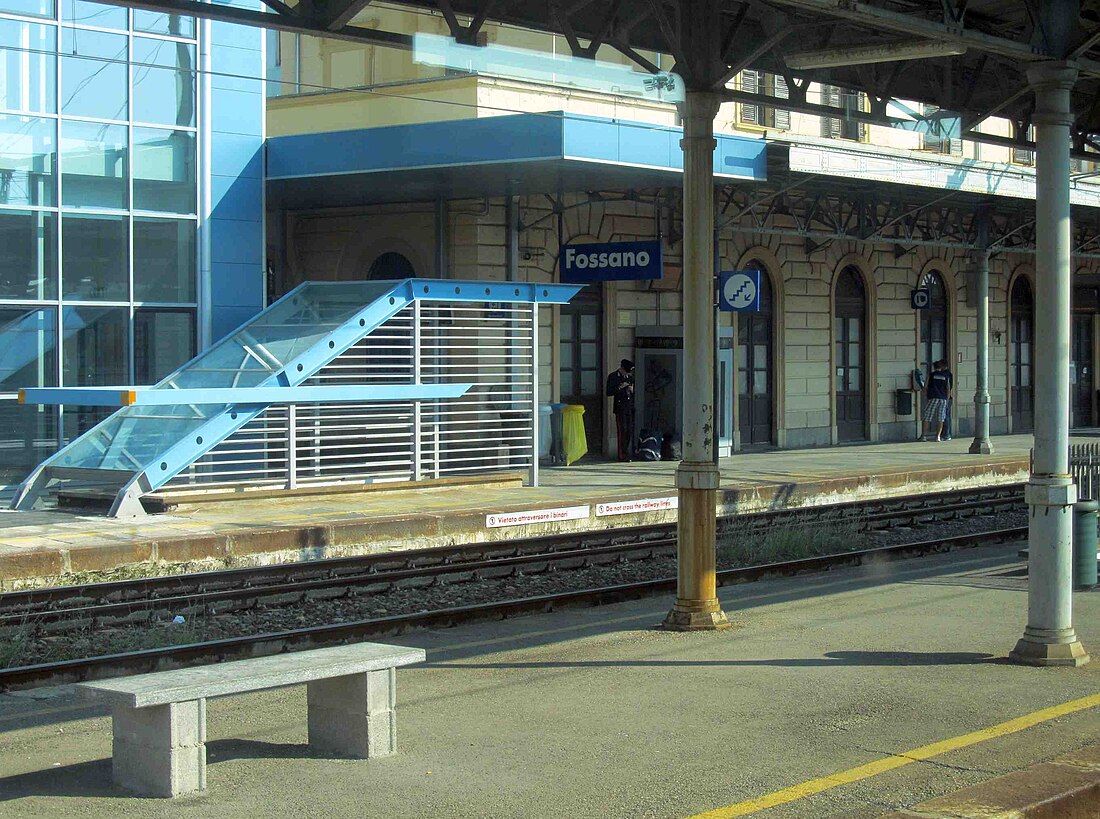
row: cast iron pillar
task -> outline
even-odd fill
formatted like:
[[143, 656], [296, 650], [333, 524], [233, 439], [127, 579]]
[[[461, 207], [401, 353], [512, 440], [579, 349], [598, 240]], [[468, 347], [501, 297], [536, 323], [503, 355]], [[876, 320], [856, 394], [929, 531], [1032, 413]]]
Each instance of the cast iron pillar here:
[[977, 291], [977, 383], [974, 397], [975, 405], [975, 437], [969, 448], [971, 454], [993, 454], [993, 447], [989, 437], [989, 413], [990, 397], [988, 385], [989, 337], [989, 251], [984, 249], [976, 254], [976, 274], [974, 278]]
[[1036, 266], [1036, 359], [1044, 365], [1035, 369], [1036, 394], [1033, 469], [1025, 493], [1029, 509], [1029, 569], [1028, 622], [1023, 635], [1009, 656], [1013, 662], [1032, 665], [1083, 665], [1090, 659], [1074, 631], [1072, 619], [1072, 513], [1077, 491], [1068, 473], [1069, 422], [1070, 304], [1070, 128], [1073, 122], [1070, 96], [1078, 71], [1064, 63], [1043, 63], [1028, 70], [1029, 83], [1037, 96], [1033, 123], [1036, 129], [1037, 229]]
[[688, 91], [683, 109], [684, 136], [681, 142], [684, 166], [683, 313], [684, 341], [683, 418], [683, 457], [676, 474], [679, 500], [677, 600], [662, 625], [669, 630], [715, 630], [731, 626], [716, 597], [716, 504], [720, 473], [712, 457], [715, 436], [714, 381], [714, 201], [713, 156], [716, 145], [712, 125], [720, 104], [720, 94], [707, 91]]

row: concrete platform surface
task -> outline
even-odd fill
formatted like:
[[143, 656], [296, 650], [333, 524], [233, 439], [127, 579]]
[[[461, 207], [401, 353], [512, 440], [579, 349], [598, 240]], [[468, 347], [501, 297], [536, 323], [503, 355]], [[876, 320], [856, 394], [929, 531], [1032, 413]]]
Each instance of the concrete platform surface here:
[[[390, 549], [414, 548], [674, 521], [677, 513], [667, 502], [674, 496], [675, 462], [617, 463], [583, 461], [570, 467], [541, 469], [542, 485], [536, 488], [508, 485], [427, 488], [254, 499], [184, 505], [171, 513], [131, 522], [60, 512], [0, 512], [0, 591], [34, 585], [83, 582], [123, 575], [186, 571], [338, 556]], [[1026, 478], [1032, 436], [995, 437], [995, 455], [968, 455], [969, 438], [940, 443], [909, 443], [747, 453], [723, 459], [722, 514], [871, 497], [945, 490], [962, 486], [1014, 481]], [[489, 527], [489, 515], [557, 509], [559, 520]], [[638, 500], [659, 500], [625, 514], [601, 515], [599, 504]]]
[[[398, 755], [365, 762], [314, 757], [307, 750], [304, 687], [208, 702], [209, 791], [170, 803], [128, 798], [110, 786], [110, 722], [60, 689], [0, 696], [0, 817], [422, 817], [681, 817], [738, 805], [710, 816], [756, 815], [744, 803], [779, 791], [797, 798], [759, 813], [763, 817], [877, 817], [1083, 747], [1100, 736], [1100, 661], [1078, 669], [1039, 669], [1008, 665], [1002, 660], [1021, 633], [1027, 608], [1021, 568], [1012, 545], [726, 589], [722, 598], [737, 627], [724, 633], [676, 634], [653, 631], [671, 601], [657, 599], [405, 636], [395, 642], [427, 649], [428, 663], [398, 670]], [[1100, 592], [1075, 595], [1079, 632], [1087, 647], [1100, 648]], [[800, 783], [824, 781], [838, 785], [797, 799]], [[910, 752], [933, 743], [942, 750], [922, 760]], [[871, 772], [854, 778], [836, 775], [853, 769]]]

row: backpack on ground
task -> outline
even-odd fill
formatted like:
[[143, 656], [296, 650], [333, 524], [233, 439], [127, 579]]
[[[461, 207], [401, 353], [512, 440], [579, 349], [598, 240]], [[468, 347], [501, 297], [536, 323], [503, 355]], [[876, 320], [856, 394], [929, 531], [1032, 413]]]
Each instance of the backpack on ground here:
[[660, 460], [660, 450], [661, 444], [656, 434], [649, 430], [643, 429], [640, 434], [636, 453], [638, 460], [649, 461], [656, 461]]

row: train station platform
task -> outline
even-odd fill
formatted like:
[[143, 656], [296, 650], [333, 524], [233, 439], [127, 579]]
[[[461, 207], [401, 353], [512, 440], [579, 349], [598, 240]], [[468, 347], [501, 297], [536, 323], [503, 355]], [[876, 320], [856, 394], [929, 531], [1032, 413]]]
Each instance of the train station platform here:
[[[521, 487], [519, 476], [504, 476], [462, 485], [415, 487], [409, 484], [389, 484], [386, 490], [300, 494], [281, 492], [222, 501], [183, 503], [169, 513], [129, 521], [61, 511], [0, 512], [0, 591], [35, 585], [65, 584], [134, 575], [201, 570], [343, 556], [394, 549], [409, 549], [675, 521], [674, 462], [615, 463], [583, 460], [567, 468], [542, 468], [540, 487]], [[906, 443], [744, 453], [722, 459], [721, 515], [928, 492], [1026, 480], [1032, 436], [995, 437], [995, 455], [968, 455], [969, 438], [944, 442]]]
[[[174, 802], [130, 798], [111, 786], [111, 719], [61, 688], [0, 695], [0, 814], [5, 817], [304, 816], [474, 817], [730, 817], [871, 819], [1081, 748], [1100, 737], [1100, 659], [1080, 669], [1019, 667], [1003, 661], [1026, 620], [1025, 578], [1013, 544], [724, 588], [719, 593], [736, 627], [727, 632], [686, 634], [655, 631], [671, 601], [659, 598], [405, 635], [388, 642], [425, 648], [428, 662], [397, 671], [398, 754], [369, 762], [315, 757], [306, 746], [305, 687], [211, 700], [208, 705], [208, 791]], [[1100, 651], [1100, 592], [1075, 594], [1077, 631], [1087, 648]]]

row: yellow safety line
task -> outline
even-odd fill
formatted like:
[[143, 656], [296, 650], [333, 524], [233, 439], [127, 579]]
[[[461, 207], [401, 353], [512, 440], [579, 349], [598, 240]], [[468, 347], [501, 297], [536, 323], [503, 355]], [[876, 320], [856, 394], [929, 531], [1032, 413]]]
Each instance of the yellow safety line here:
[[1100, 693], [1036, 711], [990, 727], [920, 747], [904, 753], [887, 757], [837, 773], [804, 782], [760, 797], [695, 815], [689, 819], [728, 819], [747, 815], [814, 795], [836, 787], [858, 781], [919, 761], [927, 759], [989, 740], [1015, 733], [1065, 715], [1100, 706]]

